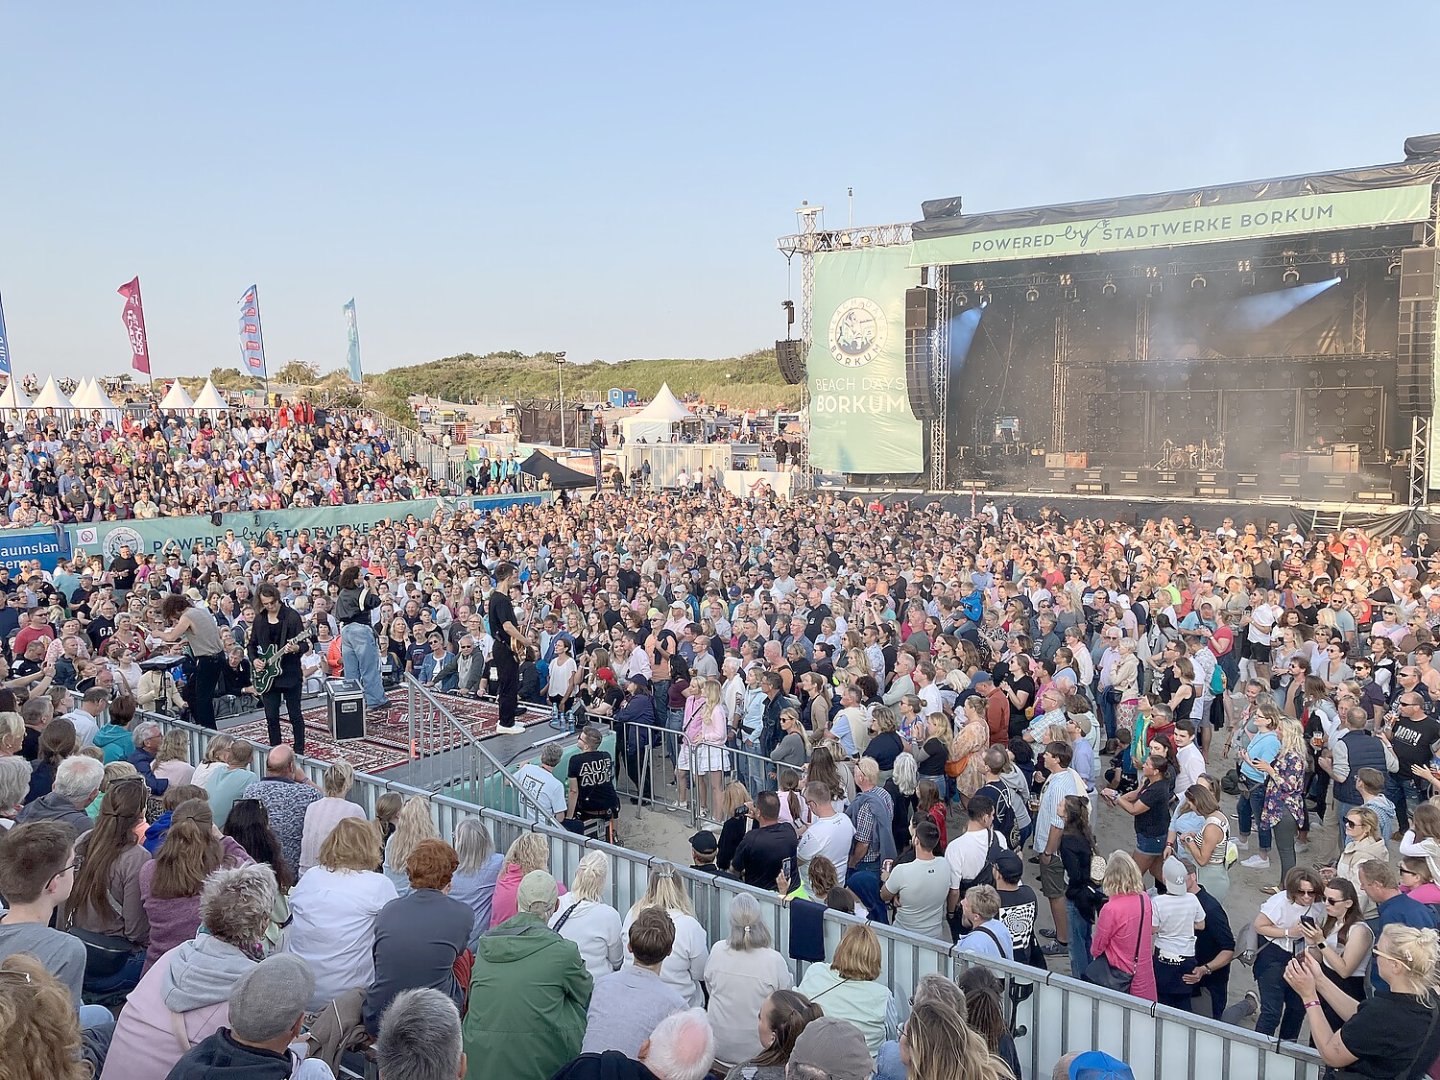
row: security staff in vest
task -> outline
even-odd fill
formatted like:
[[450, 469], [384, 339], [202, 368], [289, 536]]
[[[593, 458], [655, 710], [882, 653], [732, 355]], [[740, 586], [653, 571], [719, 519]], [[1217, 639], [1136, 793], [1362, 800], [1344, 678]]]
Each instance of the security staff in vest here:
[[371, 613], [381, 605], [381, 598], [370, 587], [370, 576], [358, 565], [351, 565], [342, 570], [339, 579], [340, 589], [335, 608], [335, 617], [340, 624], [341, 653], [344, 679], [361, 683], [364, 690], [367, 709], [372, 717], [387, 706], [380, 670], [380, 660]]
[[1331, 776], [1335, 783], [1334, 796], [1340, 807], [1336, 817], [1341, 832], [1340, 845], [1344, 847], [1344, 823], [1349, 810], [1360, 807], [1365, 800], [1356, 787], [1356, 777], [1360, 769], [1372, 768], [1384, 775], [1395, 773], [1398, 768], [1398, 760], [1392, 747], [1367, 729], [1368, 715], [1363, 706], [1353, 706], [1345, 711], [1344, 731], [1331, 750], [1322, 751], [1317, 760], [1320, 768]]
[[496, 583], [488, 601], [488, 614], [489, 629], [494, 641], [491, 666], [493, 674], [490, 680], [496, 689], [499, 715], [497, 732], [504, 734], [519, 734], [525, 729], [516, 722], [518, 711], [518, 658], [526, 653], [527, 641], [517, 624], [517, 617], [509, 593], [518, 572], [515, 563], [501, 562], [495, 569]]

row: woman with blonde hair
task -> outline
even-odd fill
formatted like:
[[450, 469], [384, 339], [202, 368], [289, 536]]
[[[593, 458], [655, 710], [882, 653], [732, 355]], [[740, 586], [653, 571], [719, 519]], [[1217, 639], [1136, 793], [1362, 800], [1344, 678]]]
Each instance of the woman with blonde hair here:
[[[516, 914], [518, 909], [518, 891], [520, 883], [526, 874], [535, 870], [549, 871], [550, 863], [549, 839], [543, 834], [536, 832], [524, 832], [513, 841], [506, 853], [500, 874], [497, 880], [492, 900], [490, 926], [492, 930]], [[557, 882], [557, 895], [563, 897], [566, 892], [564, 885]]]
[[374, 869], [380, 862], [379, 832], [374, 824], [360, 818], [347, 818], [338, 823], [319, 850], [316, 862], [288, 895], [292, 920], [283, 949], [309, 963], [317, 981], [309, 1008], [318, 1010], [348, 990], [368, 986], [374, 977], [373, 952], [376, 919], [382, 907], [399, 896], [390, 878]]
[[410, 855], [421, 841], [428, 839], [440, 839], [438, 829], [431, 817], [427, 800], [419, 796], [411, 796], [406, 800], [399, 813], [394, 831], [385, 844], [382, 871], [396, 887], [397, 895], [404, 896], [410, 891], [409, 879], [405, 867]]
[[915, 1004], [902, 1030], [899, 1043], [901, 1062], [907, 1067], [907, 1080], [1013, 1080], [1008, 1066], [997, 1056], [992, 1054], [984, 1038], [970, 1028], [961, 1013], [941, 1003], [928, 1001]]
[[195, 766], [189, 782], [200, 787], [204, 787], [211, 774], [222, 769], [226, 762], [226, 751], [235, 741], [234, 737], [223, 733], [219, 733], [212, 736], [207, 744], [200, 764]]
[[674, 865], [662, 861], [651, 865], [646, 892], [632, 907], [625, 917], [622, 927], [622, 939], [625, 943], [627, 963], [634, 962], [630, 956], [628, 940], [630, 927], [639, 912], [648, 907], [657, 908], [668, 913], [675, 927], [675, 940], [670, 954], [662, 964], [660, 974], [662, 981], [674, 988], [690, 1007], [702, 1007], [704, 1003], [702, 986], [709, 949], [708, 939], [704, 929], [695, 917], [693, 906]]
[[759, 1054], [762, 1048], [754, 1020], [772, 992], [791, 989], [793, 982], [787, 962], [772, 946], [772, 937], [759, 904], [751, 895], [742, 893], [734, 897], [729, 908], [729, 938], [712, 946], [705, 968], [704, 980], [708, 995], [707, 1012], [716, 1035], [716, 1061], [724, 1065], [738, 1064]]
[[46, 970], [33, 955], [18, 952], [0, 961], [0, 1030], [6, 1033], [0, 1041], [0, 1075], [10, 1080], [90, 1080], [94, 1067], [82, 1058], [82, 1037], [76, 1006], [67, 987]]
[[1115, 851], [1108, 857], [1102, 887], [1109, 900], [1100, 908], [1092, 933], [1091, 958], [1105, 958], [1113, 968], [1132, 975], [1129, 993], [1145, 1001], [1158, 1002], [1158, 995], [1153, 964], [1152, 910], [1137, 863], [1126, 851]]
[[878, 937], [867, 923], [848, 926], [837, 947], [831, 962], [811, 964], [796, 990], [821, 1006], [826, 1016], [847, 1020], [860, 1028], [872, 1056], [877, 1053], [882, 1043], [897, 1036], [899, 1025], [897, 1004], [892, 993], [879, 979], [882, 967], [882, 952]]
[[171, 787], [181, 786], [192, 782], [194, 770], [188, 759], [188, 742], [186, 733], [178, 727], [165, 733], [153, 761], [151, 771], [157, 779], [168, 780]]
[[12, 711], [0, 712], [0, 757], [19, 754], [23, 744], [25, 732], [24, 722], [19, 713]]
[[456, 824], [453, 835], [453, 842], [459, 863], [452, 877], [450, 896], [467, 904], [474, 911], [475, 919], [469, 943], [472, 952], [476, 949], [479, 939], [490, 927], [491, 906], [495, 887], [504, 862], [503, 856], [494, 850], [494, 843], [486, 824], [477, 817], [465, 817]]
[[965, 804], [985, 783], [983, 755], [989, 744], [990, 736], [985, 707], [986, 699], [977, 693], [966, 701], [960, 726], [949, 741], [942, 796], [946, 802], [953, 801], [957, 794]]
[[1379, 817], [1374, 810], [1363, 807], [1347, 807], [1341, 824], [1347, 842], [1333, 869], [1321, 869], [1321, 876], [1326, 882], [1341, 879], [1349, 882], [1357, 894], [1359, 917], [1363, 920], [1375, 919], [1377, 912], [1376, 904], [1361, 887], [1359, 869], [1365, 862], [1374, 859], [1389, 862], [1389, 852], [1383, 836]]
[[349, 818], [365, 818], [362, 808], [347, 798], [354, 781], [354, 767], [343, 757], [333, 762], [322, 778], [322, 788], [325, 797], [310, 803], [305, 810], [298, 873], [302, 876], [316, 861], [321, 846], [339, 821]]
[[582, 858], [571, 884], [569, 893], [560, 900], [558, 907], [548, 925], [563, 937], [575, 943], [586, 968], [594, 980], [619, 969], [625, 956], [621, 935], [622, 920], [617, 910], [602, 900], [607, 891], [610, 857], [602, 851], [591, 851]]
[[[1260, 827], [1269, 831], [1280, 858], [1280, 880], [1282, 885], [1296, 861], [1296, 839], [1301, 823], [1305, 821], [1305, 798], [1307, 754], [1303, 727], [1299, 721], [1289, 717], [1282, 717], [1277, 730], [1280, 742], [1279, 754], [1270, 762], [1254, 760], [1252, 766], [1267, 777], [1259, 823]], [[1283, 886], [1272, 886], [1261, 890], [1270, 895], [1278, 893]], [[1269, 868], [1267, 860], [1260, 868]]]
[[[1388, 989], [1362, 1002], [1345, 993], [1329, 975], [1311, 950], [1305, 951], [1286, 965], [1285, 980], [1304, 1003], [1313, 1043], [1325, 1065], [1343, 1076], [1381, 1076], [1415, 1080], [1425, 1076], [1440, 1052], [1440, 1011], [1433, 998], [1440, 980], [1440, 939], [1435, 931], [1391, 923], [1384, 928], [1374, 948], [1374, 964]], [[1327, 1003], [1342, 1021], [1339, 1030], [1333, 1029], [1320, 1003]]]

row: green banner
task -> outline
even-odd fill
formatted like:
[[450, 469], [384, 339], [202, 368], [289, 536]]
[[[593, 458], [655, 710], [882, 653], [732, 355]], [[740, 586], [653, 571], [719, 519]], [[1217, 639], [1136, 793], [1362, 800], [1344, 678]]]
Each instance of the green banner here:
[[1289, 235], [1419, 221], [1429, 218], [1431, 201], [1430, 183], [1401, 187], [1288, 197], [1233, 204], [1196, 207], [1131, 216], [1091, 219], [1069, 223], [986, 231], [914, 241], [911, 253], [911, 266], [949, 265], [1126, 251], [1226, 241], [1272, 238]]
[[[157, 554], [173, 542], [184, 555], [198, 548], [211, 547], [230, 530], [246, 544], [267, 538], [271, 533], [284, 542], [307, 530], [312, 539], [328, 539], [347, 527], [353, 532], [363, 535], [383, 521], [402, 521], [412, 515], [419, 520], [431, 519], [441, 500], [425, 499], [292, 510], [224, 513], [219, 527], [207, 516], [191, 516], [65, 526], [70, 544], [76, 555], [102, 553], [107, 564], [123, 544], [129, 544], [136, 555]], [[450, 510], [457, 506], [482, 511], [500, 511], [516, 505], [545, 503], [554, 497], [551, 492], [514, 495], [468, 497], [445, 501]]]
[[840, 253], [820, 253], [815, 256], [812, 302], [812, 342], [808, 356], [810, 463], [825, 471], [869, 474], [921, 472], [924, 468], [923, 425], [912, 413], [908, 401], [904, 332], [904, 291], [918, 284], [918, 271], [910, 267], [910, 251], [906, 246]]

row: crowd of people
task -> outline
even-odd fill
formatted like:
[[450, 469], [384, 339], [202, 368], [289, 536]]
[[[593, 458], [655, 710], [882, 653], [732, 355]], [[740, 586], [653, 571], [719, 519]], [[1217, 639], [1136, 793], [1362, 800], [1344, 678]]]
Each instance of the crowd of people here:
[[416, 463], [404, 461], [373, 415], [318, 409], [303, 401], [270, 410], [233, 409], [224, 413], [164, 412], [153, 402], [148, 410], [127, 407], [117, 419], [99, 412], [41, 410], [17, 420], [14, 414], [0, 422], [0, 486], [7, 509], [6, 526], [10, 528], [394, 501], [438, 494], [438, 483]]
[[[679, 878], [659, 865], [636, 911], [607, 911], [604, 862], [584, 864], [566, 892], [534, 836], [500, 856], [477, 821], [442, 841], [423, 805], [386, 806], [368, 823], [345, 797], [343, 768], [321, 792], [298, 774], [301, 690], [316, 662], [363, 683], [370, 706], [385, 709], [384, 682], [404, 671], [441, 692], [498, 698], [503, 731], [515, 731], [520, 700], [544, 701], [585, 728], [564, 776], [553, 753], [534, 764], [535, 788], [567, 825], [620, 816], [622, 770], [635, 800], [650, 798], [648, 758], [665, 757], [717, 828], [692, 839], [695, 867], [947, 942], [970, 954], [1045, 966], [1146, 999], [1294, 1040], [1305, 1032], [1329, 1066], [1371, 1076], [1421, 1076], [1439, 1055], [1435, 912], [1440, 903], [1440, 746], [1434, 642], [1440, 623], [1440, 556], [1427, 537], [1372, 539], [1357, 531], [1307, 537], [1295, 524], [1073, 521], [985, 504], [969, 515], [818, 494], [799, 504], [735, 497], [703, 481], [696, 490], [562, 499], [485, 514], [462, 510], [319, 538], [304, 534], [248, 544], [228, 534], [186, 553], [63, 561], [55, 570], [0, 571], [0, 638], [7, 652], [0, 706], [1, 805], [7, 845], [45, 825], [57, 868], [76, 860], [73, 888], [53, 869], [40, 886], [85, 948], [74, 999], [129, 995], [112, 1044], [152, 1054], [175, 963], [255, 975], [221, 946], [231, 942], [205, 919], [207, 889], [226, 881], [268, 913], [244, 963], [272, 952], [305, 962], [305, 1022], [335, 1014], [343, 1035], [384, 1039], [385, 1003], [411, 989], [439, 990], [461, 1014], [467, 1058], [537, 1077], [613, 1052], [657, 1075], [688, 1075], [668, 1054], [758, 1070], [783, 1067], [819, 1018], [853, 1027], [879, 1076], [937, 1076], [912, 1040], [941, 1039], [980, 1076], [1020, 1071], [984, 1000], [914, 1002], [903, 1038], [872, 930], [857, 925], [798, 982], [741, 901], [727, 942], [707, 942]], [[213, 728], [215, 695], [262, 681], [272, 749], [264, 777], [249, 772], [250, 746], [216, 737], [205, 762], [186, 762], [184, 743], [137, 716], [167, 692], [136, 670], [140, 659], [176, 648], [190, 656], [181, 703], [196, 722]], [[533, 1044], [514, 1037], [532, 1011], [558, 1018]], [[646, 1007], [606, 1014], [603, 980]], [[1122, 822], [1134, 841], [1107, 853], [1096, 833]], [[1230, 994], [1234, 964], [1253, 964], [1256, 991]]]

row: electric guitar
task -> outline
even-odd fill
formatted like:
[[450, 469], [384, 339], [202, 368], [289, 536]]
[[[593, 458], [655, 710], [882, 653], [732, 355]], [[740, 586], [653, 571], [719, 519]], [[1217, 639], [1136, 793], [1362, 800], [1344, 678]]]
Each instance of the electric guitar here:
[[269, 646], [257, 648], [256, 659], [263, 662], [263, 666], [253, 671], [253, 684], [256, 694], [262, 696], [268, 692], [274, 682], [279, 676], [281, 668], [280, 662], [284, 655], [292, 652], [314, 635], [314, 629], [307, 629], [281, 646]]

